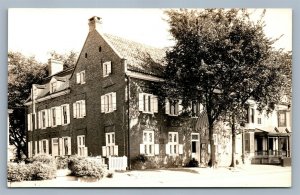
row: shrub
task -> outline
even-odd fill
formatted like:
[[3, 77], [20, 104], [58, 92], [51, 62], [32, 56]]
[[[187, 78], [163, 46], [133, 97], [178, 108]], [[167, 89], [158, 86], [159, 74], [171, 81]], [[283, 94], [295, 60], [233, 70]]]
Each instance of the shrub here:
[[99, 179], [105, 176], [107, 171], [107, 170], [106, 166], [102, 165], [99, 161], [80, 157], [72, 156], [74, 157], [70, 157], [68, 165], [68, 167], [71, 171], [71, 174], [75, 176], [82, 177], [91, 177]]
[[35, 155], [32, 159], [33, 164], [35, 162], [40, 162], [44, 164], [55, 164], [55, 158], [49, 155], [45, 154], [37, 154], [39, 155]]
[[186, 165], [188, 167], [198, 167], [199, 166], [199, 162], [194, 158], [190, 160]]
[[20, 164], [14, 163], [9, 163], [8, 166], [8, 172], [7, 177], [8, 181], [13, 181], [34, 180], [38, 180], [51, 179], [55, 177], [56, 175], [56, 165], [53, 157], [52, 157], [48, 155], [36, 155], [36, 156], [32, 158], [27, 161], [27, 164], [23, 163], [18, 163]]
[[56, 167], [54, 163], [50, 164], [52, 163], [47, 164], [40, 162], [35, 162], [31, 164], [27, 164], [31, 167], [31, 176], [32, 180], [42, 180], [51, 179], [55, 178], [56, 174]]
[[8, 166], [7, 173], [7, 177], [8, 181], [16, 181], [31, 180], [31, 171], [28, 165], [27, 164], [9, 163]]
[[65, 156], [60, 156], [55, 159], [57, 169], [64, 169], [68, 168], [69, 158]]

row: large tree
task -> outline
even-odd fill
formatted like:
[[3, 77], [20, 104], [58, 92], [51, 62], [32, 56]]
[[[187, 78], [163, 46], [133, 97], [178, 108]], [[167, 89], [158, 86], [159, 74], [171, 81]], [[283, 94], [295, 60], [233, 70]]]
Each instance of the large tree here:
[[25, 112], [25, 108], [23, 105], [26, 100], [29, 96], [31, 92], [31, 88], [33, 83], [39, 83], [46, 74], [46, 65], [40, 63], [33, 57], [26, 57], [18, 52], [8, 52], [8, 108], [13, 110], [9, 118], [10, 122], [9, 133], [9, 142], [15, 146], [17, 154], [17, 159], [21, 159], [22, 155], [26, 155], [26, 141]]
[[[22, 53], [10, 51], [8, 54], [8, 108], [13, 110], [13, 113], [10, 114], [9, 142], [16, 146], [17, 152], [17, 159], [21, 159], [22, 155], [26, 155], [26, 144], [25, 110], [24, 103], [29, 96], [31, 92], [32, 84], [37, 84], [42, 82], [43, 78], [47, 76], [48, 72], [47, 65], [37, 61], [34, 57], [28, 57], [23, 55]], [[69, 68], [74, 66], [77, 60], [77, 53], [71, 51], [64, 54], [60, 54], [54, 51], [50, 51], [51, 58], [53, 58], [62, 61], [64, 64], [64, 68]]]
[[[276, 68], [270, 64], [270, 57], [273, 51], [272, 45], [276, 40], [267, 38], [263, 30], [264, 24], [261, 19], [255, 22], [250, 20], [249, 13], [243, 9], [228, 9], [230, 10], [218, 9], [192, 10], [180, 9], [182, 10], [172, 10], [166, 11], [170, 28], [170, 32], [175, 40], [175, 46], [168, 51], [166, 57], [166, 64], [165, 75], [166, 81], [163, 89], [169, 97], [183, 99], [183, 106], [187, 107], [189, 100], [197, 100], [202, 102], [206, 109], [208, 120], [208, 127], [211, 150], [211, 167], [216, 165], [214, 138], [214, 123], [225, 113], [229, 110], [234, 111], [235, 108], [240, 108], [240, 103], [245, 101], [251, 97], [257, 100], [268, 100], [268, 83], [275, 74]], [[267, 104], [268, 101], [261, 101]]]

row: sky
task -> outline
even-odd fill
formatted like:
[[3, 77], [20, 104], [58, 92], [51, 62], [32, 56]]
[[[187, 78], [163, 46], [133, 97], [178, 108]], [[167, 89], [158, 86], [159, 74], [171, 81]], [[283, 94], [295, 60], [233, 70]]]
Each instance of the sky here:
[[[88, 33], [88, 19], [94, 16], [98, 16], [102, 18], [102, 24], [103, 32], [119, 36], [124, 38], [160, 48], [171, 46], [175, 43], [168, 31], [169, 27], [165, 19], [167, 18], [162, 9], [55, 9], [37, 8], [33, 9], [23, 8], [13, 8], [9, 9], [8, 22], [8, 47], [9, 51], [17, 51], [22, 53], [27, 56], [35, 56], [36, 59], [44, 63], [50, 58], [50, 51], [55, 51], [58, 53], [66, 53], [72, 50], [79, 53], [83, 45]], [[275, 38], [284, 35], [274, 46], [277, 48], [282, 48], [287, 51], [292, 51], [292, 9], [267, 9], [265, 20], [266, 26], [264, 30], [267, 36], [271, 38]], [[254, 16], [255, 19], [261, 12], [261, 10], [256, 10]]]

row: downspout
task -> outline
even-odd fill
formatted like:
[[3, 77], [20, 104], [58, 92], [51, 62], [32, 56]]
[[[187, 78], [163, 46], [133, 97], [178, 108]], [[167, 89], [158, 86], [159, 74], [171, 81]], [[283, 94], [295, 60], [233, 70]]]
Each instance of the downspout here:
[[125, 76], [125, 81], [127, 81], [127, 112], [128, 116], [127, 125], [128, 126], [127, 133], [127, 159], [128, 169], [131, 170], [131, 166], [130, 157], [131, 159], [130, 150], [130, 76], [129, 76], [126, 74], [127, 70], [127, 64], [126, 59], [122, 58], [124, 68]]
[[128, 166], [129, 170], [131, 170], [131, 166], [130, 157], [131, 157], [130, 152], [130, 78], [131, 77], [127, 76], [127, 91], [128, 101], [127, 99], [128, 105]]

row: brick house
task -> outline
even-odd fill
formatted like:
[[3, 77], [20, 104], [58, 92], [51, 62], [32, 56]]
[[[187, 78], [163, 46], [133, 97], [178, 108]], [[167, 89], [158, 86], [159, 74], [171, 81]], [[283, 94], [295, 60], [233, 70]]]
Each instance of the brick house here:
[[[170, 163], [181, 165], [187, 164], [193, 157], [200, 162], [202, 166], [207, 166], [210, 149], [208, 140], [207, 123], [207, 117], [202, 105], [196, 101], [191, 103], [192, 116], [187, 119], [179, 116], [182, 109], [180, 101], [171, 101], [161, 97], [153, 90], [153, 86], [161, 82], [162, 59], [165, 54], [165, 50], [155, 48], [103, 33], [101, 27], [101, 18], [93, 17], [89, 19], [89, 32], [74, 68], [63, 70], [63, 64], [55, 60], [49, 60], [49, 75], [42, 84], [32, 86], [32, 93], [25, 104], [28, 109], [27, 119], [28, 123], [28, 155], [32, 156], [39, 153], [47, 153], [55, 156], [76, 154], [82, 156], [127, 156], [131, 167], [134, 159], [140, 155], [144, 155], [161, 167]], [[216, 125], [217, 158], [219, 165], [229, 165], [231, 161], [231, 143], [230, 126], [222, 123]], [[242, 135], [238, 134], [236, 144], [236, 156], [239, 161], [242, 154]]]

